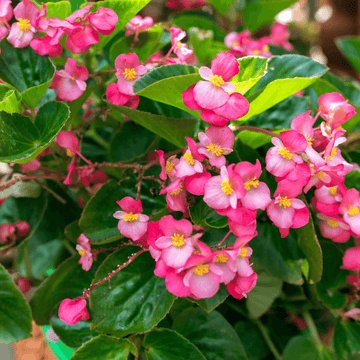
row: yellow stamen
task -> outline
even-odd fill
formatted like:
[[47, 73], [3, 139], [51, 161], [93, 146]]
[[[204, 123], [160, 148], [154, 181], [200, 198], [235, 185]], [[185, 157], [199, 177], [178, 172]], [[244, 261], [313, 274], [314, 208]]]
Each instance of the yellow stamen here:
[[25, 31], [29, 31], [31, 27], [30, 21], [27, 19], [25, 19], [19, 18], [17, 23], [20, 29], [20, 30]]
[[192, 271], [196, 274], [200, 276], [204, 276], [203, 275], [208, 273], [209, 271], [209, 265], [200, 265], [198, 266]]
[[180, 49], [182, 44], [179, 40], [177, 43], [177, 49]]
[[248, 250], [249, 249], [243, 248], [242, 248], [239, 254], [239, 256], [243, 257], [243, 258], [247, 256]]
[[235, 41], [233, 42], [232, 43], [232, 47], [239, 46], [240, 46], [239, 42]]
[[222, 190], [224, 194], [228, 195], [232, 195], [234, 191], [231, 187], [230, 183], [229, 185], [229, 180], [223, 180], [221, 184], [221, 190]]
[[321, 179], [325, 178], [325, 176], [324, 172], [320, 171], [319, 172], [315, 174], [315, 177], [319, 179]]
[[286, 208], [291, 206], [291, 199], [288, 199], [287, 196], [283, 197], [280, 196], [279, 205], [284, 207], [285, 210]]
[[138, 216], [138, 214], [134, 214], [131, 212], [129, 213], [124, 215], [123, 217], [124, 221], [130, 222], [137, 221], [138, 219], [139, 214]]
[[337, 150], [334, 146], [331, 151], [331, 152], [330, 156], [326, 157], [326, 161], [327, 159], [328, 161], [335, 157], [337, 154]]
[[171, 173], [173, 171], [175, 164], [169, 161], [166, 161], [166, 173]]
[[195, 161], [191, 154], [187, 152], [184, 155], [184, 157], [186, 161], [189, 165], [194, 165]]
[[333, 186], [335, 187], [330, 187], [329, 189], [329, 193], [334, 196], [337, 194], [337, 186]]
[[218, 75], [211, 75], [209, 78], [209, 80], [212, 84], [214, 86], [218, 88], [219, 88], [225, 83], [222, 77]]
[[66, 153], [68, 156], [72, 156], [72, 154], [70, 150], [68, 149], [67, 148]]
[[77, 252], [81, 255], [79, 256], [84, 256], [86, 254], [86, 250], [82, 249]]
[[225, 263], [226, 263], [229, 258], [224, 254], [221, 253], [217, 255], [216, 258], [216, 262]]
[[257, 188], [259, 184], [259, 180], [255, 179], [257, 178], [255, 176], [253, 179], [244, 183], [245, 190], [247, 190], [247, 191], [251, 189], [251, 185], [252, 186], [256, 189]]
[[173, 196], [176, 195], [178, 195], [183, 189], [183, 184], [181, 183], [179, 183], [179, 188], [177, 190], [173, 191], [169, 191], [169, 194]]
[[354, 216], [358, 214], [359, 212], [359, 208], [356, 206], [354, 206], [350, 208], [348, 212], [350, 216]]
[[254, 50], [253, 53], [253, 55], [260, 55], [260, 51], [258, 50]]
[[310, 134], [307, 135], [308, 146], [310, 146], [314, 143], [313, 142], [314, 139], [310, 137]]
[[288, 149], [283, 146], [282, 147], [282, 148], [278, 150], [278, 154], [279, 154], [284, 158], [288, 160], [291, 160], [293, 156], [293, 155]]
[[126, 80], [131, 81], [129, 80], [133, 80], [135, 79], [137, 74], [134, 68], [125, 68], [123, 72], [123, 76], [125, 79]]
[[268, 45], [264, 45], [262, 49], [263, 52], [268, 52], [269, 50], [269, 46]]
[[327, 222], [329, 226], [333, 227], [334, 228], [338, 227], [339, 226], [338, 222], [332, 219], [329, 219]]
[[216, 145], [212, 143], [206, 147], [207, 151], [210, 152], [210, 151], [213, 152], [216, 156], [220, 156], [222, 155], [224, 151], [221, 147], [222, 146], [216, 146]]
[[172, 243], [172, 245], [176, 247], [180, 247], [184, 245], [187, 239], [184, 239], [184, 235], [179, 235], [181, 234], [173, 233], [175, 234], [171, 237]]

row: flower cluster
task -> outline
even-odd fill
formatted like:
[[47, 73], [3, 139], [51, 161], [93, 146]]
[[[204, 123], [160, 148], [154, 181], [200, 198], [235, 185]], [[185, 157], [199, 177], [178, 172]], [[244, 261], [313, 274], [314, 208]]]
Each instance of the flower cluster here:
[[0, 225], [0, 243], [3, 245], [8, 245], [14, 242], [18, 239], [23, 239], [28, 236], [29, 232], [30, 232], [30, 228], [29, 224], [25, 221], [20, 220], [13, 223], [4, 223]]
[[168, 0], [166, 4], [167, 7], [175, 11], [192, 10], [200, 9], [201, 8], [207, 4], [207, 0]]

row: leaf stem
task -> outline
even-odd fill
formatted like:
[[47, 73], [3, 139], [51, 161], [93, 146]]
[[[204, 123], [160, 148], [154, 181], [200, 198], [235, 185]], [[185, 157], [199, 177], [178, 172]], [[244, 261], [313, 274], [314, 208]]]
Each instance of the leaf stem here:
[[323, 347], [323, 345], [320, 339], [320, 337], [316, 326], [315, 323], [312, 318], [311, 314], [307, 311], [305, 311], [304, 313], [303, 311], [303, 316], [311, 333], [312, 337], [313, 340], [315, 344], [319, 351], [320, 352], [322, 351]]

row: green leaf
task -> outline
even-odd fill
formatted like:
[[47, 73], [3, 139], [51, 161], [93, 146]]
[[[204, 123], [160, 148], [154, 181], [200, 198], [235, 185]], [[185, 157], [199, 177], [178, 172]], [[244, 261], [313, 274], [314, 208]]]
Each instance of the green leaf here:
[[70, 16], [72, 12], [71, 10], [71, 6], [69, 1], [59, 1], [57, 2], [47, 2], [46, 7], [46, 17], [49, 18], [55, 17], [61, 19], [59, 20], [63, 20], [67, 17]]
[[[143, 333], [148, 331], [164, 318], [170, 309], [176, 297], [166, 290], [164, 279], [158, 277], [154, 274], [155, 262], [148, 252], [142, 254], [114, 276], [110, 279], [112, 280], [96, 287], [90, 294], [90, 306], [93, 311], [93, 319], [91, 329], [103, 333], [112, 335], [116, 337], [122, 337], [132, 333]], [[127, 246], [109, 255], [99, 268], [94, 279], [94, 283], [105, 277], [120, 265], [128, 261], [128, 257], [137, 251], [137, 247]]]
[[337, 46], [341, 52], [348, 61], [350, 63], [357, 73], [360, 73], [360, 39], [357, 37], [352, 37], [346, 36], [348, 37], [335, 38], [335, 42]]
[[303, 336], [295, 336], [289, 341], [284, 350], [283, 355], [283, 360], [319, 360], [320, 358], [319, 354], [315, 345], [312, 341], [308, 339]]
[[77, 324], [73, 325], [68, 325], [58, 318], [58, 314], [54, 314], [50, 320], [50, 324], [55, 333], [59, 336], [60, 340], [67, 346], [73, 348], [77, 348], [86, 342], [99, 335], [98, 333], [90, 330], [90, 321], [84, 321], [80, 320]]
[[191, 308], [185, 310], [175, 317], [172, 328], [189, 340], [200, 350], [207, 360], [238, 360], [247, 359], [244, 349], [236, 332], [224, 317], [220, 313], [215, 310], [208, 314], [201, 308]]
[[[109, 8], [115, 11], [118, 16], [118, 21], [115, 30], [111, 34], [106, 36], [99, 34], [100, 38], [100, 42], [92, 46], [96, 52], [104, 48], [105, 45], [116, 36], [133, 17], [144, 7], [151, 1], [149, 0], [108, 0], [104, 1], [94, 2], [90, 12], [96, 12], [100, 7]], [[82, 7], [88, 5], [85, 2]]]
[[107, 359], [116, 360], [127, 360], [130, 353], [136, 353], [136, 349], [130, 341], [126, 339], [114, 339], [104, 335], [100, 335], [84, 344], [82, 347], [77, 350], [70, 360], [109, 360]]
[[297, 285], [301, 285], [303, 282], [300, 265], [301, 259], [301, 254], [294, 238], [290, 234], [286, 239], [282, 239], [277, 228], [269, 223], [263, 223], [259, 222], [257, 229], [259, 235], [251, 241], [251, 246], [253, 250], [253, 258], [255, 258], [258, 263], [273, 275], [282, 279], [289, 283]]
[[258, 318], [262, 316], [271, 306], [275, 299], [280, 295], [282, 288], [282, 280], [269, 274], [264, 272], [259, 272], [257, 282], [255, 287], [252, 291], [248, 293], [246, 300], [246, 306], [249, 312], [250, 316], [254, 318]]
[[5, 39], [0, 42], [1, 57], [0, 58], [0, 79], [13, 86], [21, 93], [22, 99], [29, 107], [34, 108], [43, 96], [50, 85], [55, 72], [55, 67], [47, 56], [42, 56], [38, 54], [29, 46], [25, 48], [16, 48]]
[[54, 101], [47, 103], [40, 107], [36, 115], [34, 123], [27, 117], [17, 114], [8, 114], [4, 112], [0, 112], [0, 161], [6, 162], [25, 163], [33, 159], [42, 152], [60, 131], [69, 116], [69, 107], [63, 103]]
[[34, 319], [38, 325], [44, 325], [48, 324], [51, 317], [52, 312], [61, 301], [66, 298], [74, 299], [75, 298], [82, 295], [84, 288], [89, 286], [94, 276], [96, 269], [95, 265], [88, 271], [84, 271], [78, 263], [80, 258], [79, 255], [75, 255], [62, 263], [48, 278], [43, 281], [35, 293], [30, 302], [31, 307]]
[[194, 128], [197, 122], [195, 119], [175, 118], [168, 117], [161, 115], [155, 115], [151, 113], [133, 109], [123, 106], [110, 105], [118, 110], [143, 127], [159, 136], [180, 148], [184, 148], [187, 144], [184, 136], [191, 136]]
[[219, 290], [214, 296], [210, 298], [200, 299], [197, 300], [192, 298], [187, 299], [195, 303], [204, 309], [209, 313], [215, 309], [218, 306], [224, 302], [229, 295], [229, 291], [228, 293], [226, 286], [224, 284], [220, 284], [220, 288]]
[[[323, 270], [323, 266], [322, 251], [316, 234], [312, 217], [309, 211], [309, 222], [304, 226], [295, 230], [298, 236], [298, 244], [300, 248], [306, 257], [308, 261], [309, 265], [309, 273], [306, 277], [309, 283], [313, 284], [320, 281], [322, 274]], [[308, 206], [305, 196], [299, 196], [304, 203]]]
[[11, 114], [15, 112], [20, 113], [21, 111], [21, 97], [16, 90], [12, 90], [8, 87], [2, 84], [0, 84], [0, 111], [4, 111]]
[[[138, 55], [140, 62], [145, 61], [152, 55], [166, 45], [166, 43], [159, 45], [163, 34], [164, 33], [161, 24], [158, 24], [153, 27], [145, 31], [140, 31], [136, 44], [133, 49], [133, 52]], [[135, 34], [130, 36], [123, 37], [118, 40], [111, 46], [110, 51], [110, 58], [113, 64], [118, 55], [123, 54], [130, 53], [131, 44], [133, 43]]]
[[358, 322], [353, 322], [350, 320], [344, 321], [340, 318], [338, 318], [335, 328], [334, 337], [334, 346], [336, 354], [339, 359], [348, 359], [354, 353], [360, 352], [360, 327]]
[[147, 360], [180, 360], [184, 359], [195, 360], [205, 360], [205, 358], [201, 352], [197, 349], [198, 348], [181, 335], [170, 329], [161, 328], [159, 329], [155, 329], [146, 335], [144, 339], [145, 355]]
[[233, 3], [236, 1], [234, 0], [208, 0], [209, 3], [221, 14], [225, 14]]
[[312, 84], [328, 70], [327, 67], [309, 58], [298, 55], [285, 55], [272, 57], [268, 64], [268, 71], [266, 75], [260, 79], [252, 89], [248, 92], [246, 96], [250, 103], [250, 110], [238, 123], [243, 122], [259, 114], [275, 105], [288, 97]]
[[0, 263], [0, 285], [1, 283], [0, 292], [0, 343], [16, 342], [26, 338], [31, 337], [32, 321], [30, 308], [21, 292], [17, 288], [9, 274]]
[[155, 140], [156, 138], [154, 134], [148, 130], [141, 126], [140, 126], [133, 122], [127, 122], [122, 125], [120, 131], [116, 133], [110, 144], [110, 157], [111, 161], [116, 162], [124, 162], [129, 161], [141, 156], [147, 152]]
[[241, 11], [241, 15], [244, 21], [246, 27], [252, 32], [253, 32], [263, 26], [273, 22], [274, 18], [278, 13], [294, 4], [298, 0], [247, 0], [245, 8]]

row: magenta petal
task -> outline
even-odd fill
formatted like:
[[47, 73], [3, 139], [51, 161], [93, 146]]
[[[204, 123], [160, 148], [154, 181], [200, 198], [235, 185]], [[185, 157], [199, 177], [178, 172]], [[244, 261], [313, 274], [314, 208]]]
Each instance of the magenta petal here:
[[86, 301], [85, 299], [75, 300], [68, 299], [64, 299], [61, 303], [60, 305], [58, 314], [60, 319], [64, 322], [69, 325], [74, 325], [80, 321], [83, 316], [83, 314], [85, 314], [84, 316], [88, 318], [88, 312], [86, 308]]
[[113, 104], [121, 106], [126, 104], [129, 100], [130, 99], [130, 95], [124, 94], [120, 92], [117, 84], [115, 83], [111, 83], [107, 88], [106, 92], [106, 96], [109, 102]]
[[191, 176], [185, 178], [184, 185], [186, 190], [192, 194], [197, 195], [203, 195], [205, 190], [205, 185], [207, 181], [211, 178], [211, 174], [207, 172], [203, 172], [205, 173], [198, 173]]
[[212, 85], [210, 81], [200, 81], [195, 85], [194, 90], [194, 98], [198, 105], [204, 108], [209, 110], [217, 108], [225, 104], [229, 99], [229, 94], [225, 91]]
[[75, 155], [78, 149], [79, 141], [75, 134], [71, 132], [67, 131], [61, 131], [58, 135], [56, 139], [59, 146], [63, 148], [69, 149], [71, 151], [72, 155]]
[[229, 100], [222, 106], [213, 110], [216, 114], [224, 117], [230, 120], [236, 120], [242, 117], [248, 113], [249, 109], [249, 103], [247, 99], [242, 95], [239, 93], [233, 93], [232, 95], [231, 93]]
[[[210, 271], [208, 273], [202, 276], [197, 275], [193, 273], [189, 281], [189, 288], [192, 294], [199, 298], [208, 298], [212, 297], [216, 294], [219, 289], [221, 276], [217, 275]], [[191, 271], [193, 270], [188, 270]]]
[[294, 214], [295, 214], [295, 210], [291, 207], [287, 208], [286, 209], [273, 202], [268, 205], [267, 209], [267, 213], [272, 222], [278, 227], [281, 228], [289, 228], [292, 226]]
[[217, 114], [212, 110], [201, 109], [200, 113], [200, 117], [205, 121], [217, 126], [224, 126], [228, 124], [229, 120], [226, 118]]
[[117, 201], [117, 203], [124, 211], [128, 213], [133, 212], [131, 213], [137, 214], [142, 212], [142, 205], [141, 201], [138, 201], [134, 199], [131, 197], [125, 197], [119, 201]]
[[289, 130], [287, 131], [281, 132], [280, 135], [285, 147], [291, 152], [304, 152], [308, 145], [306, 138], [295, 130]]
[[234, 55], [230, 53], [225, 52], [223, 53], [218, 53], [216, 57], [212, 60], [211, 65], [211, 69], [214, 75], [220, 75], [223, 79], [226, 82], [233, 77], [239, 73], [239, 65]]
[[183, 280], [184, 276], [184, 272], [178, 273], [178, 274], [173, 271], [174, 272], [167, 273], [165, 281], [166, 287], [169, 292], [177, 296], [181, 297], [185, 297], [190, 295], [191, 293], [188, 287], [185, 286]]
[[182, 93], [182, 99], [185, 105], [192, 110], [201, 110], [201, 108], [197, 103], [194, 98], [194, 95], [193, 90], [195, 86], [195, 84], [191, 86], [188, 89]]

